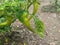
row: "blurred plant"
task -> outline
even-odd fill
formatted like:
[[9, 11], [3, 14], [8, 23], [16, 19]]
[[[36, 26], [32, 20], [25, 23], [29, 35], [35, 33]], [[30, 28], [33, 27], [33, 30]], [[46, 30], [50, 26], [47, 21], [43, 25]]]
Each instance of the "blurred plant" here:
[[36, 29], [37, 34], [39, 34], [41, 38], [43, 37], [44, 27], [44, 23], [41, 21], [35, 16], [34, 17], [34, 21]]
[[50, 0], [50, 4], [46, 6], [43, 6], [42, 10], [45, 12], [60, 12], [60, 0]]
[[58, 0], [51, 0], [50, 4], [52, 5], [50, 6], [54, 6], [57, 12], [58, 10], [59, 12], [60, 5], [60, 1]]

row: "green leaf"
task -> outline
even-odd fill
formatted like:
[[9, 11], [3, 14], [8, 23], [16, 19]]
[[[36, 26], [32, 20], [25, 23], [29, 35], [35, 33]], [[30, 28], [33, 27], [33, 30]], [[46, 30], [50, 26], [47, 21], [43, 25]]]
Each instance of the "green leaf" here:
[[34, 22], [36, 29], [37, 34], [42, 38], [43, 37], [44, 27], [44, 23], [35, 16], [34, 17]]

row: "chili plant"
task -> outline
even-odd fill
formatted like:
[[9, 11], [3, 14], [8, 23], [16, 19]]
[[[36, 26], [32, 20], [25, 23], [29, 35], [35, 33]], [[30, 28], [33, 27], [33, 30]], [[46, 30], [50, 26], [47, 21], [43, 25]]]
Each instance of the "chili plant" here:
[[[43, 22], [41, 21], [35, 16], [38, 9], [38, 6], [39, 6], [38, 0], [2, 0], [0, 4], [0, 32], [7, 32], [10, 31], [11, 28], [11, 23], [13, 23], [17, 19], [24, 25], [32, 32], [39, 35], [39, 36], [42, 37], [44, 31], [44, 25]], [[35, 24], [36, 30], [35, 30], [30, 26], [30, 22], [29, 22], [33, 18], [35, 23], [34, 23]], [[32, 14], [29, 14], [29, 11], [28, 11], [29, 7], [32, 5], [33, 5], [33, 11]], [[31, 15], [29, 16], [29, 15]]]
[[57, 13], [55, 12], [60, 12], [60, 0], [50, 0], [50, 4], [42, 7], [42, 10], [45, 12], [52, 12]]
[[50, 4], [55, 7], [56, 11], [59, 12], [60, 12], [60, 1], [58, 0], [51, 0]]

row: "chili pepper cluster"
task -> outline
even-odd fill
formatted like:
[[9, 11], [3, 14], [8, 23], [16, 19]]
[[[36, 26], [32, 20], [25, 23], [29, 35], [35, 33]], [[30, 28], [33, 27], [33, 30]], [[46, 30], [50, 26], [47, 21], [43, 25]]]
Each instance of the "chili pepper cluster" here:
[[[29, 22], [34, 15], [36, 14], [38, 8], [38, 4], [39, 5], [37, 0], [2, 0], [0, 6], [0, 32], [5, 32], [10, 30], [11, 29], [11, 25], [10, 27], [11, 23], [13, 23], [16, 19], [20, 19], [18, 20], [27, 27], [30, 31], [35, 32], [31, 27]], [[29, 13], [29, 11], [28, 10], [31, 5], [33, 5], [33, 9], [34, 7], [32, 14], [31, 13], [30, 17], [28, 17]]]

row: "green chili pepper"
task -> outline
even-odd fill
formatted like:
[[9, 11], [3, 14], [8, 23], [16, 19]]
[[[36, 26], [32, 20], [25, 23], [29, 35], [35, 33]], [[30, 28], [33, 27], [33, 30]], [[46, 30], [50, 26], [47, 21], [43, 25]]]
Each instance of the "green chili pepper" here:
[[12, 17], [8, 16], [5, 16], [6, 20], [5, 21], [0, 23], [0, 28], [11, 24], [12, 20]]
[[34, 8], [33, 11], [32, 15], [35, 15], [38, 9], [38, 5], [39, 5], [37, 1], [33, 3]]
[[30, 20], [36, 13], [38, 9], [38, 5], [39, 5], [37, 0], [35, 0], [34, 2], [33, 0], [33, 5], [34, 9], [33, 7], [33, 12], [29, 19]]
[[31, 27], [29, 21], [27, 17], [28, 13], [24, 11], [22, 14], [23, 15], [18, 16], [20, 15], [16, 15], [19, 20], [31, 31], [35, 33], [35, 32]]

